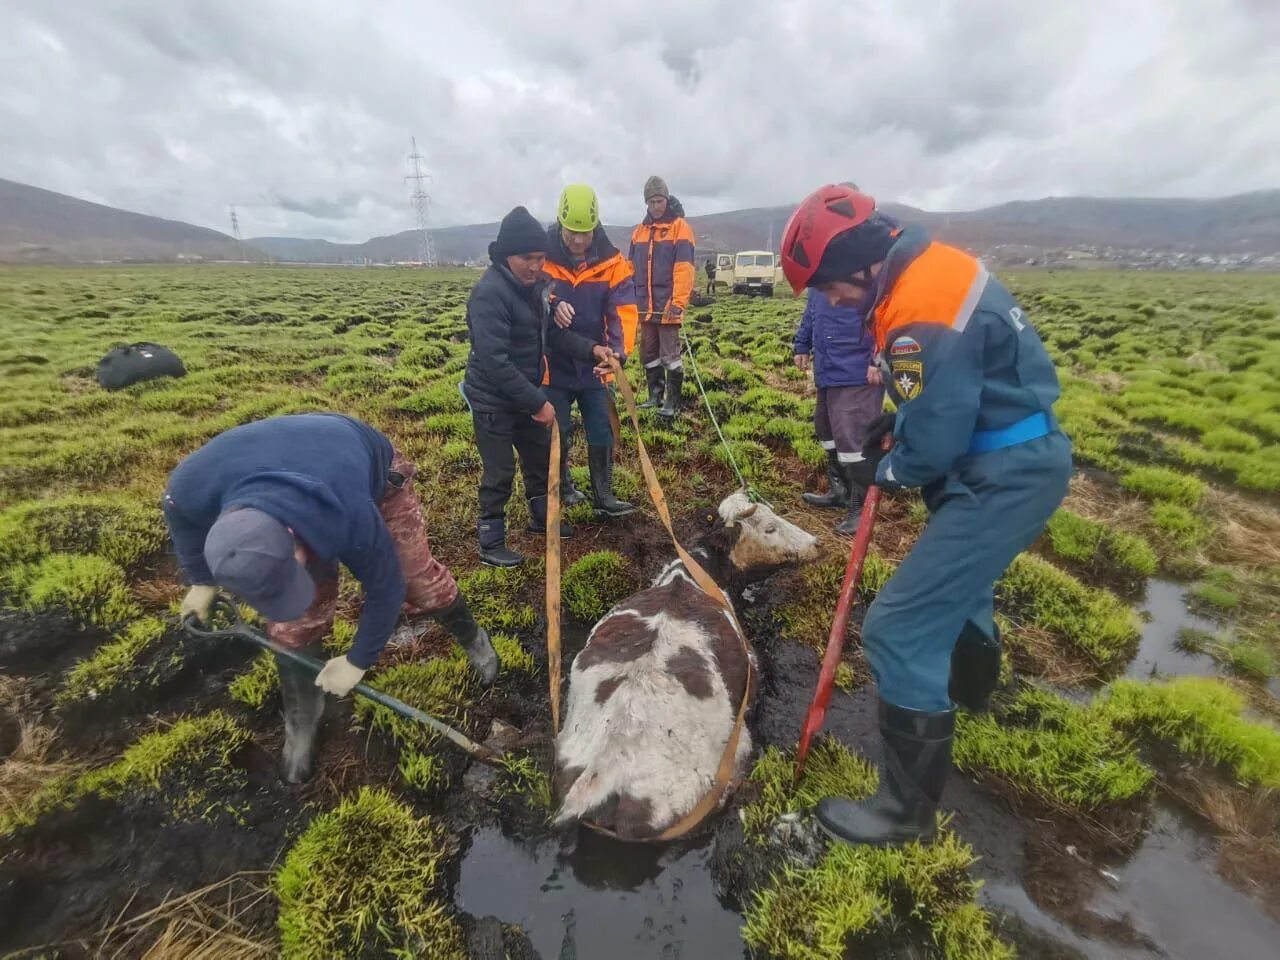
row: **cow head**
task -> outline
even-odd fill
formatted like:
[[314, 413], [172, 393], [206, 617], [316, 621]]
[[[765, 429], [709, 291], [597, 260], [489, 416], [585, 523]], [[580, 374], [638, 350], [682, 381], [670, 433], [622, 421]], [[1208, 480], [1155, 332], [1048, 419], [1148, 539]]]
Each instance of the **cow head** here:
[[706, 544], [724, 557], [735, 580], [745, 583], [760, 580], [781, 567], [817, 559], [818, 549], [816, 538], [799, 527], [779, 517], [768, 505], [751, 501], [744, 491], [738, 491], [723, 500], [719, 507], [719, 518]]

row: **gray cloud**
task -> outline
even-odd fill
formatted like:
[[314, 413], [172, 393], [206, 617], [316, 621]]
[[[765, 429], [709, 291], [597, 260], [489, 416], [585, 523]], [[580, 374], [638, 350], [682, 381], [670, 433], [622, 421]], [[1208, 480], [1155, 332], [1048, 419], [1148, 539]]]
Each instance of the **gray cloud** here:
[[373, 5], [324, 0], [272, 0], [252, 5], [170, 0], [10, 0], [0, 8], [0, 175], [91, 199], [225, 229], [228, 205], [236, 204], [245, 234], [291, 234], [354, 241], [412, 226], [404, 159], [415, 134], [433, 175], [434, 219], [442, 225], [494, 219], [518, 202], [548, 216], [562, 184], [581, 179], [596, 185], [607, 220], [625, 223], [641, 215], [640, 186], [650, 173], [662, 173], [692, 213], [791, 202], [820, 182], [852, 178], [880, 196], [934, 208], [969, 208], [1012, 199], [1065, 194], [1214, 195], [1280, 185], [1280, 48], [1280, 5], [1271, 0], [1092, 0], [1056, 5], [999, 0], [814, 0], [759, 6], [729, 1], [448, 5], [392, 0]]

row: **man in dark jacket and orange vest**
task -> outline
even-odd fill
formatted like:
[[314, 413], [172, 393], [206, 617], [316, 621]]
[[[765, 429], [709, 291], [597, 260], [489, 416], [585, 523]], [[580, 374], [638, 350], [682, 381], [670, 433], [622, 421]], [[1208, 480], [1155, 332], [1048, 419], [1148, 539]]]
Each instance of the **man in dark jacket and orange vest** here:
[[[598, 201], [594, 190], [586, 184], [572, 184], [563, 189], [557, 208], [557, 222], [547, 230], [548, 254], [543, 270], [551, 284], [553, 315], [556, 325], [611, 349], [623, 363], [634, 347], [637, 323], [632, 266], [612, 244], [600, 222]], [[599, 514], [611, 517], [623, 517], [635, 511], [635, 506], [616, 497], [612, 487], [613, 444], [608, 387], [612, 375], [603, 378], [593, 370], [594, 360], [576, 360], [562, 353], [549, 357], [546, 392], [556, 410], [562, 436], [562, 501], [569, 507], [587, 500], [574, 486], [569, 471], [573, 404], [577, 402], [586, 430], [593, 505]]]
[[[861, 640], [877, 686], [884, 755], [878, 792], [865, 802], [833, 797], [818, 804], [817, 819], [827, 834], [847, 842], [895, 844], [932, 836], [942, 790], [949, 775], [956, 704], [982, 710], [999, 677], [1000, 645], [993, 618], [993, 586], [1016, 556], [1034, 542], [1065, 495], [1072, 468], [1070, 443], [1057, 425], [1052, 408], [1060, 390], [1053, 363], [1024, 311], [978, 260], [957, 249], [931, 240], [921, 228], [898, 229], [875, 211], [875, 200], [846, 185], [827, 185], [805, 199], [785, 227], [782, 250], [784, 272], [795, 291], [814, 286], [834, 303], [862, 307], [871, 319], [881, 368], [899, 412], [873, 428], [852, 476], [860, 485], [920, 489], [931, 516], [916, 544], [878, 594], [864, 618]], [[895, 443], [887, 455], [879, 443], [890, 430]]]
[[811, 289], [793, 347], [795, 365], [802, 370], [808, 368], [811, 356], [817, 396], [814, 418], [816, 435], [827, 455], [829, 488], [827, 494], [803, 493], [803, 501], [819, 507], [847, 508], [847, 516], [834, 528], [838, 534], [854, 535], [866, 490], [848, 476], [853, 464], [863, 459], [862, 451], [872, 422], [882, 413], [884, 392], [880, 370], [873, 364], [874, 338], [861, 308], [832, 305], [822, 293]]
[[629, 257], [635, 271], [635, 289], [641, 327], [641, 357], [646, 373], [648, 399], [640, 407], [660, 407], [660, 416], [672, 419], [678, 412], [684, 375], [681, 357], [680, 326], [694, 288], [696, 278], [694, 233], [684, 218], [683, 208], [659, 176], [651, 176], [643, 188], [648, 215], [633, 231]]
[[[523, 556], [506, 547], [506, 506], [511, 494], [518, 452], [530, 514], [529, 532], [545, 533], [551, 425], [557, 413], [542, 385], [546, 371], [545, 358], [559, 355], [583, 362], [595, 361], [597, 374], [609, 373], [610, 348], [550, 323], [551, 292], [543, 273], [548, 244], [546, 229], [523, 207], [516, 207], [502, 221], [497, 238], [489, 247], [491, 264], [472, 291], [465, 315], [472, 344], [462, 390], [471, 409], [483, 469], [479, 495], [478, 534], [481, 560], [488, 565], [507, 567], [523, 563]], [[572, 528], [562, 523], [560, 536], [571, 536]]]
[[322, 641], [332, 628], [338, 597], [339, 563], [359, 579], [365, 600], [351, 650], [329, 659], [317, 677], [277, 656], [286, 727], [282, 776], [295, 784], [310, 777], [315, 739], [327, 692], [343, 697], [378, 658], [404, 608], [411, 618], [424, 616], [439, 620], [460, 643], [483, 683], [493, 683], [499, 665], [487, 633], [476, 623], [449, 570], [432, 555], [414, 482], [415, 468], [379, 430], [341, 414], [306, 414], [271, 418], [227, 430], [184, 459], [172, 473], [161, 505], [180, 565], [192, 585], [181, 604], [182, 615], [206, 620], [218, 588], [226, 589], [265, 616], [270, 639], [316, 657], [323, 656]]

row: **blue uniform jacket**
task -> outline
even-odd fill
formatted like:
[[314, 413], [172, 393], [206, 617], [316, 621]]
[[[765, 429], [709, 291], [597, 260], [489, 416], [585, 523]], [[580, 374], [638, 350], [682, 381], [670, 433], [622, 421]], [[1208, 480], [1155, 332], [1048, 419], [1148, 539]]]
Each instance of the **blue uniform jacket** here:
[[163, 510], [181, 567], [193, 584], [210, 584], [214, 581], [204, 556], [205, 538], [219, 515], [232, 506], [260, 509], [291, 529], [321, 563], [343, 563], [361, 583], [365, 602], [348, 660], [364, 669], [373, 664], [393, 629], [405, 597], [406, 586], [395, 545], [380, 512], [393, 452], [392, 443], [374, 428], [347, 416], [326, 413], [275, 417], [232, 428], [185, 458], [171, 474], [163, 501]]
[[894, 431], [895, 447], [879, 466], [877, 482], [889, 487], [920, 487], [946, 476], [960, 460], [969, 456], [975, 431], [1000, 430], [1042, 412], [1053, 429], [1052, 407], [1060, 392], [1055, 368], [1038, 335], [1010, 294], [976, 259], [952, 247], [931, 241], [920, 227], [905, 228], [890, 251], [873, 292], [873, 322], [884, 380], [899, 409]]
[[799, 328], [794, 339], [793, 352], [798, 355], [812, 354], [815, 385], [820, 388], [866, 385], [867, 369], [872, 364], [875, 351], [874, 337], [859, 307], [836, 307], [818, 290], [810, 290]]

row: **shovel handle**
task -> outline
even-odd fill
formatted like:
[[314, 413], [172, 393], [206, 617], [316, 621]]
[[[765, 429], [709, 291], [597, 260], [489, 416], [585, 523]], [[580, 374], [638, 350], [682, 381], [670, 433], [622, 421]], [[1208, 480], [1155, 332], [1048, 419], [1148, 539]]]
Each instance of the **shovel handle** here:
[[[214, 599], [210, 609], [209, 620], [217, 613], [232, 623], [230, 627], [221, 629], [203, 627], [193, 614], [183, 618], [183, 627], [189, 635], [204, 639], [240, 639], [279, 656], [314, 674], [318, 674], [325, 664], [317, 659], [272, 641], [243, 620], [238, 610], [230, 600], [220, 595]], [[503, 755], [493, 749], [472, 740], [457, 730], [430, 715], [362, 682], [352, 687], [354, 693], [385, 707], [402, 716], [420, 723], [459, 746], [475, 759], [492, 764], [501, 760]]]
[[[873, 484], [867, 488], [854, 540], [848, 560], [817, 683], [797, 748], [794, 778], [796, 782], [800, 781], [812, 739], [822, 727], [833, 693], [835, 677], [842, 656], [854, 593], [861, 580], [865, 560], [876, 520], [881, 492], [880, 488]], [[892, 445], [892, 435], [887, 435], [882, 441], [882, 449], [889, 450]]]

